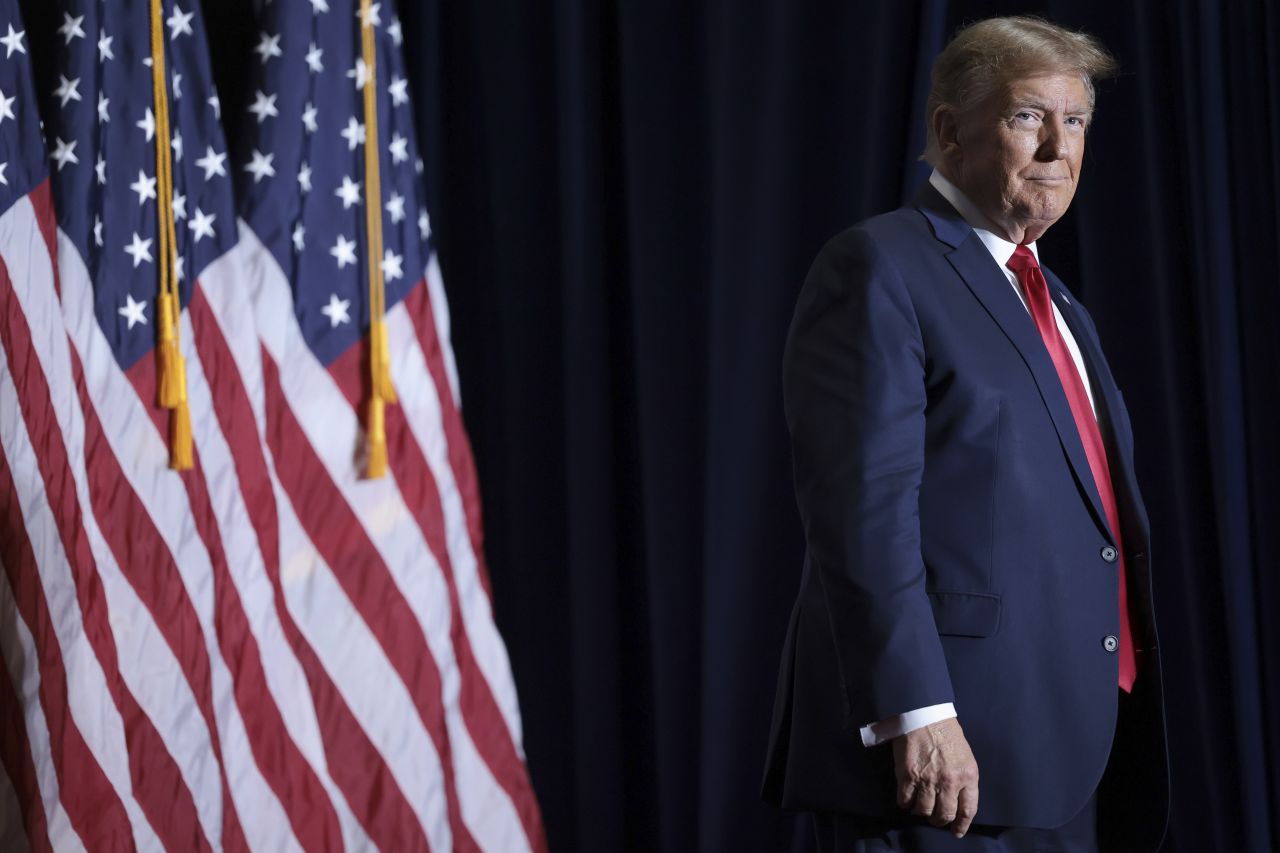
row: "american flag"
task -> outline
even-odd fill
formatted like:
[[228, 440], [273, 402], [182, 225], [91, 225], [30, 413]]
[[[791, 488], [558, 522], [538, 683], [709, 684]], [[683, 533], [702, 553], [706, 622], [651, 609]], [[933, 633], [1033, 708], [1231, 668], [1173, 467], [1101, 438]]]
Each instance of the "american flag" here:
[[[0, 703], [25, 725], [3, 733], [0, 838], [17, 837], [34, 849], [543, 850], [546, 842], [523, 762], [518, 706], [503, 643], [493, 623], [483, 564], [476, 481], [459, 412], [443, 291], [432, 245], [399, 50], [403, 34], [387, 3], [367, 4], [361, 18], [352, 0], [276, 0], [263, 8], [253, 91], [246, 139], [232, 152], [223, 141], [201, 15], [195, 0], [159, 2], [170, 132], [167, 141], [152, 90], [152, 4], [138, 0], [58, 0], [56, 35], [31, 96], [26, 53], [12, 49], [0, 62], [0, 85], [24, 121], [0, 121], [0, 152], [28, 166], [8, 171], [14, 191], [0, 245], [9, 276], [0, 295], [5, 360], [0, 371], [0, 517], [5, 584], [0, 586], [0, 635], [9, 676], [0, 682]], [[391, 369], [400, 404], [386, 408], [389, 473], [375, 480], [362, 476], [362, 400], [367, 392], [364, 209], [368, 196], [362, 145], [379, 143], [386, 293]], [[157, 404], [158, 204], [173, 209], [194, 465], [182, 473], [168, 469], [171, 415]], [[361, 25], [376, 28], [377, 133], [361, 129]], [[157, 169], [156, 146], [167, 142], [172, 160], [172, 196]], [[40, 185], [44, 165], [32, 100], [41, 106], [50, 180]], [[0, 0], [0, 27], [22, 28], [14, 0]]]

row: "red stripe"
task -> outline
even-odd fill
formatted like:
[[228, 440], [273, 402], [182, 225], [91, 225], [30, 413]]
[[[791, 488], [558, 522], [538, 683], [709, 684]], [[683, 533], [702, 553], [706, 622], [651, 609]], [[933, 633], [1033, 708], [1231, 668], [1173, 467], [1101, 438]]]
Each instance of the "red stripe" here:
[[[27, 197], [34, 207], [35, 218], [45, 245], [49, 252], [49, 258], [57, 258], [57, 232], [56, 217], [54, 212], [50, 178], [45, 178]], [[57, 264], [54, 263], [54, 286], [60, 302], [61, 298], [61, 290]]]
[[[150, 749], [167, 757], [162, 743], [120, 679], [106, 611], [105, 596], [84, 531], [71, 468], [53, 410], [43, 368], [31, 345], [30, 331], [14, 294], [7, 268], [0, 262], [0, 297], [6, 334], [0, 336], [53, 516], [58, 520], [59, 533], [75, 586], [85, 635], [104, 670], [107, 685], [121, 713], [128, 747], [134, 771], [140, 754]], [[8, 543], [3, 561], [19, 608], [36, 641], [41, 670], [41, 700], [50, 735], [52, 761], [59, 780], [60, 797], [72, 825], [88, 849], [132, 849], [132, 830], [123, 805], [69, 715], [66, 671], [38, 576], [36, 561], [22, 527], [23, 523], [8, 465], [4, 459], [4, 517]], [[166, 791], [151, 787], [134, 789], [140, 803], [148, 814], [181, 805], [180, 783]], [[208, 849], [197, 828], [196, 834], [172, 832], [173, 841]], [[169, 782], [162, 758], [159, 772], [151, 778]]]
[[[476, 849], [461, 820], [451, 769], [449, 747], [441, 705], [439, 676], [421, 630], [355, 515], [312, 448], [285, 399], [277, 366], [264, 348], [262, 355], [267, 417], [267, 439], [281, 483], [306, 533], [379, 643], [409, 691], [444, 766], [448, 814], [456, 850]], [[364, 827], [376, 844], [383, 850], [426, 849], [429, 842], [398, 786], [392, 784], [375, 791], [375, 800], [361, 805], [370, 812]]]
[[[437, 483], [399, 405], [386, 407], [386, 426], [389, 462], [404, 501], [412, 513], [442, 571], [448, 591], [450, 611], [450, 637], [461, 678], [460, 705], [464, 721], [482, 759], [513, 804], [533, 850], [545, 850], [545, 838], [540, 812], [523, 762], [516, 749], [508, 727], [484, 675], [477, 665], [463, 621], [453, 567], [447, 548], [446, 522]], [[330, 365], [330, 371], [350, 404], [356, 406], [362, 392], [361, 347], [352, 347]], [[417, 301], [425, 305], [426, 285], [420, 283], [406, 300], [406, 308], [418, 293], [424, 297]], [[447, 382], [434, 388], [442, 403], [451, 396]], [[450, 441], [450, 459], [457, 455]]]

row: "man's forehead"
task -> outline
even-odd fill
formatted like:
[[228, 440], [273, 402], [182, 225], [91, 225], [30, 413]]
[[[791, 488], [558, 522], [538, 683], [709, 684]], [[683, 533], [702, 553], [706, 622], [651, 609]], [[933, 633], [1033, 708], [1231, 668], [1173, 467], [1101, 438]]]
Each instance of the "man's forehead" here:
[[1072, 111], [1089, 111], [1089, 96], [1084, 82], [1077, 74], [1047, 73], [1034, 75], [1023, 75], [1007, 80], [998, 91], [1006, 101], [1027, 102], [1049, 107], [1063, 107]]

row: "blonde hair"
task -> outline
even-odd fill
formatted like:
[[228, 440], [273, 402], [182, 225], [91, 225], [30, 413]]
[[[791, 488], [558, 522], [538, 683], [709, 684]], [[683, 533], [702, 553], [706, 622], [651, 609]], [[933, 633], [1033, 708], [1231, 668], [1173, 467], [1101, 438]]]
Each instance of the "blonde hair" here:
[[940, 153], [932, 119], [940, 107], [947, 107], [961, 115], [981, 103], [1002, 84], [1019, 77], [1064, 73], [1078, 73], [1084, 83], [1092, 111], [1095, 94], [1093, 81], [1115, 75], [1119, 65], [1097, 39], [1082, 32], [1072, 31], [1031, 15], [984, 19], [960, 29], [935, 60], [932, 70], [932, 86], [926, 109], [927, 143], [922, 159], [936, 166]]

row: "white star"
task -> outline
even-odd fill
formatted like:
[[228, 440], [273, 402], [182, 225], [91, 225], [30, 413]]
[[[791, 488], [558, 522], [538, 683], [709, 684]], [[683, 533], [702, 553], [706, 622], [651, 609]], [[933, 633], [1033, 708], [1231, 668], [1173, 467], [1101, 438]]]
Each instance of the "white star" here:
[[279, 45], [280, 39], [280, 35], [270, 35], [263, 31], [260, 35], [260, 42], [254, 49], [259, 55], [264, 66], [272, 57], [279, 57], [283, 55]]
[[312, 42], [306, 55], [305, 60], [312, 73], [318, 74], [324, 71], [322, 60], [323, 50], [319, 48]]
[[421, 239], [425, 241], [429, 237], [431, 233], [429, 217], [425, 209], [420, 209], [418, 219], [418, 226], [420, 233]]
[[274, 117], [279, 115], [278, 110], [275, 105], [277, 94], [267, 95], [263, 91], [258, 90], [255, 95], [255, 102], [247, 109], [257, 117], [258, 124], [261, 124], [268, 117]]
[[0, 185], [8, 186], [8, 181], [5, 175], [5, 171], [7, 170], [7, 162], [2, 162], [4, 163], [0, 163]]
[[346, 73], [346, 77], [354, 79], [356, 89], [362, 89], [370, 79], [370, 75], [369, 68], [366, 64], [363, 58], [357, 58], [355, 66], [351, 70]]
[[144, 57], [141, 61], [144, 66], [149, 69], [152, 67], [153, 61], [152, 57], [148, 55]]
[[425, 168], [423, 159], [419, 156], [415, 161], [415, 171], [418, 175], [422, 175]]
[[319, 310], [328, 317], [331, 323], [331, 328], [335, 328], [341, 324], [350, 322], [349, 311], [350, 300], [340, 300], [334, 292], [330, 298], [329, 303], [324, 307]]
[[62, 26], [58, 28], [57, 32], [64, 36], [65, 40], [64, 44], [68, 45], [76, 38], [85, 38], [85, 33], [81, 25], [85, 19], [83, 15], [74, 18], [68, 13], [64, 13], [64, 22]]
[[5, 118], [12, 118], [16, 119], [12, 106], [16, 100], [16, 95], [12, 97], [6, 97], [2, 91], [0, 91], [0, 125]]
[[176, 40], [178, 36], [182, 34], [193, 35], [191, 23], [194, 13], [183, 13], [179, 7], [175, 3], [172, 14], [166, 22], [170, 28], [171, 32], [171, 41]]
[[74, 151], [77, 141], [73, 140], [68, 143], [64, 142], [61, 138], [57, 138], [55, 151], [51, 155], [56, 162], [59, 173], [67, 163], [78, 164], [79, 160]]
[[128, 329], [132, 329], [134, 325], [140, 323], [145, 325], [147, 321], [144, 313], [147, 303], [146, 301], [135, 301], [131, 294], [126, 294], [126, 305], [118, 309], [118, 314], [123, 317], [128, 321]]
[[100, 29], [100, 35], [97, 44], [97, 48], [100, 62], [114, 59], [114, 55], [111, 46], [114, 37], [106, 35], [105, 30]]
[[227, 155], [224, 153], [217, 153], [208, 145], [205, 157], [197, 159], [195, 163], [205, 171], [204, 177], [207, 182], [213, 175], [226, 176], [224, 164]]
[[182, 256], [177, 256], [174, 261], [174, 271], [176, 279], [179, 283], [184, 280], [185, 272], [185, 258]]
[[388, 27], [387, 32], [391, 37], [395, 46], [401, 46], [403, 38], [401, 23], [397, 16]]
[[102, 224], [100, 216], [95, 215], [95, 219], [93, 229], [94, 239], [96, 247], [102, 247], [104, 244], [102, 234]]
[[360, 182], [353, 182], [349, 176], [344, 176], [342, 186], [335, 191], [335, 195], [339, 196], [342, 200], [344, 210], [349, 208], [353, 205], [358, 204], [360, 199]]
[[326, 0], [309, 0], [313, 8], [313, 13], [317, 14], [330, 11]]
[[175, 131], [174, 135], [171, 141], [171, 145], [173, 152], [173, 157], [175, 162], [181, 162], [183, 155], [183, 141], [180, 131]]
[[303, 193], [309, 193], [312, 188], [312, 180], [311, 182], [312, 171], [307, 163], [303, 162], [299, 170], [297, 178], [300, 187]]
[[54, 95], [60, 99], [60, 106], [65, 108], [68, 102], [72, 100], [79, 101], [83, 99], [78, 91], [79, 78], [70, 79], [60, 74], [59, 77], [60, 82], [58, 86], [54, 91]]
[[397, 133], [393, 133], [392, 139], [389, 148], [390, 153], [394, 163], [400, 163], [408, 160], [409, 155], [407, 150], [408, 140]]
[[399, 77], [393, 77], [387, 91], [391, 95], [393, 106], [397, 106], [407, 104], [409, 100], [407, 90], [407, 80]]
[[206, 102], [212, 107], [215, 113], [215, 118], [220, 119], [220, 100], [217, 94], [214, 94], [209, 97]]
[[397, 224], [405, 218], [405, 198], [393, 192], [385, 207], [386, 210], [390, 216], [393, 224]]
[[125, 250], [133, 259], [133, 265], [135, 269], [144, 261], [149, 262], [154, 262], [150, 253], [150, 247], [152, 243], [151, 239], [141, 239], [138, 233], [134, 231], [131, 245], [125, 246]]
[[215, 238], [215, 231], [213, 227], [213, 223], [216, 218], [215, 214], [205, 214], [198, 206], [195, 211], [194, 216], [188, 224], [190, 229], [194, 235], [194, 242], [198, 244], [203, 237]]
[[134, 183], [130, 184], [130, 189], [137, 193], [139, 197], [139, 204], [143, 205], [147, 199], [157, 199], [156, 190], [156, 178], [152, 177], [147, 177], [144, 172], [140, 169], [138, 179]]
[[154, 136], [156, 127], [154, 116], [149, 106], [145, 111], [143, 119], [135, 123], [135, 126], [144, 131], [147, 142], [151, 142]]
[[354, 117], [351, 117], [346, 128], [339, 134], [348, 141], [349, 150], [354, 150], [357, 146], [365, 143], [366, 135], [365, 126], [357, 121]]
[[99, 91], [97, 106], [97, 114], [99, 123], [107, 123], [111, 120], [108, 112], [109, 100], [105, 95], [105, 91]]
[[99, 153], [95, 163], [95, 172], [97, 179], [97, 183], [100, 185], [106, 185], [106, 163], [101, 153]]
[[187, 215], [185, 208], [186, 197], [175, 191], [172, 200], [172, 208], [175, 221], [185, 219]]
[[356, 15], [361, 21], [362, 26], [371, 26], [375, 27], [380, 26], [380, 3], [371, 3], [366, 14], [364, 9], [358, 9]]
[[25, 31], [15, 31], [11, 23], [8, 26], [8, 32], [6, 36], [0, 38], [0, 44], [4, 45], [6, 49], [6, 59], [10, 58], [14, 52], [26, 54], [26, 51], [22, 41]]
[[252, 161], [244, 167], [244, 170], [253, 174], [255, 185], [264, 177], [275, 177], [275, 172], [272, 162], [275, 153], [270, 153], [264, 154], [255, 149], [252, 154]]
[[380, 263], [380, 268], [387, 280], [396, 280], [403, 277], [402, 264], [403, 260], [403, 256], [395, 254], [389, 247], [385, 252], [383, 260]]
[[315, 106], [309, 103], [305, 106], [302, 118], [307, 134], [314, 133], [317, 129], [317, 110]]
[[355, 249], [356, 245], [354, 240], [348, 241], [343, 235], [339, 234], [336, 243], [330, 250], [330, 254], [336, 259], [339, 270], [348, 265], [356, 265]]
[[305, 249], [305, 229], [300, 221], [296, 226], [292, 234], [292, 241], [296, 251], [300, 253]]
[[183, 75], [175, 72], [172, 76], [172, 87], [174, 100], [180, 100], [182, 96], [181, 86]]

